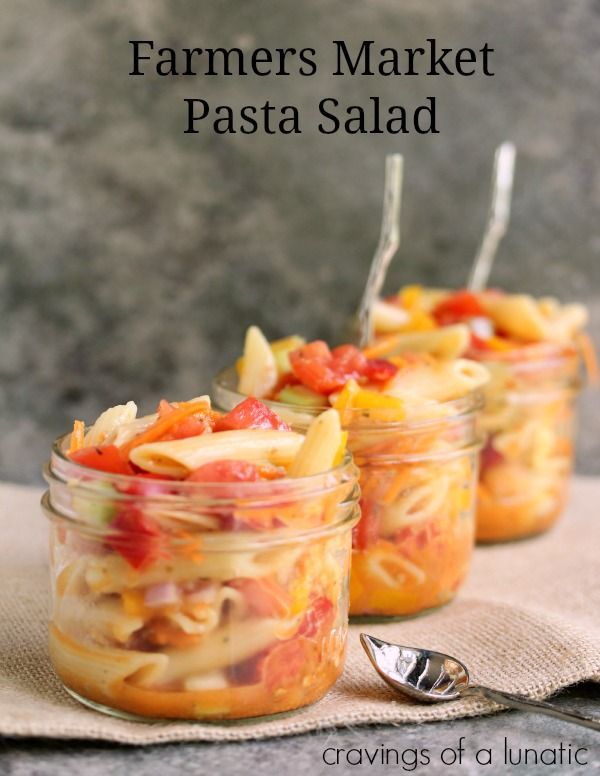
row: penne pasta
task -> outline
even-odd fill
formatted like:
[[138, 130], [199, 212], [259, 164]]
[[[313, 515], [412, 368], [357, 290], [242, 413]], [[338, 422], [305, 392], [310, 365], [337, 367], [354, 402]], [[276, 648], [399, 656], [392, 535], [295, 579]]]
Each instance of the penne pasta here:
[[277, 382], [278, 372], [275, 356], [268, 342], [258, 327], [250, 326], [246, 334], [243, 357], [240, 374], [240, 388], [245, 395], [262, 398], [272, 390]]
[[482, 296], [482, 304], [487, 314], [495, 320], [498, 327], [509, 335], [528, 341], [538, 341], [544, 339], [547, 332], [547, 326], [543, 315], [534, 298], [524, 294], [514, 295], [491, 295]]
[[489, 373], [484, 366], [465, 359], [458, 359], [453, 361], [441, 362], [433, 367], [426, 365], [417, 365], [413, 368], [399, 371], [386, 387], [386, 393], [391, 396], [404, 397], [411, 397], [442, 402], [449, 401], [458, 396], [462, 396], [484, 386], [489, 381]]
[[129, 442], [155, 423], [158, 417], [157, 413], [153, 413], [133, 420], [118, 427], [114, 436], [113, 442], [116, 446], [120, 446]]
[[285, 432], [273, 430], [253, 429], [254, 430], [227, 431], [184, 439], [144, 444], [131, 450], [130, 458], [133, 463], [149, 472], [171, 476], [180, 477], [211, 461], [220, 460], [240, 460], [270, 463], [279, 466], [287, 466], [293, 460], [303, 441], [302, 435], [292, 432]]
[[236, 533], [230, 552], [226, 553], [217, 550], [206, 552], [195, 560], [180, 556], [170, 559], [162, 559], [147, 567], [139, 570], [132, 568], [123, 557], [115, 554], [89, 558], [84, 577], [89, 589], [96, 594], [108, 594], [118, 592], [124, 588], [141, 588], [156, 584], [167, 578], [177, 582], [183, 582], [203, 579], [224, 581], [238, 577], [266, 576], [293, 562], [298, 551], [294, 546], [273, 551], [267, 549], [260, 551], [244, 551], [244, 546], [253, 540], [252, 533]]
[[334, 408], [326, 411], [314, 419], [308, 428], [305, 438], [290, 467], [289, 474], [293, 477], [304, 477], [325, 472], [330, 469], [341, 459], [345, 445], [345, 435], [342, 431], [338, 412]]
[[[444, 359], [453, 359], [464, 355], [469, 346], [470, 340], [470, 334], [468, 326], [461, 324], [457, 324], [439, 329], [424, 331], [407, 332], [383, 339], [380, 344], [375, 343], [366, 349], [366, 353], [374, 357], [383, 357], [387, 358], [407, 352], [417, 353], [429, 353], [436, 357]], [[384, 334], [388, 331], [382, 330]]]
[[84, 440], [84, 446], [96, 446], [106, 444], [113, 444], [120, 427], [125, 426], [135, 420], [137, 413], [137, 406], [133, 401], [129, 401], [126, 405], [117, 405], [106, 410], [100, 415], [86, 434]]
[[110, 599], [96, 600], [91, 607], [89, 601], [79, 596], [66, 595], [60, 598], [54, 609], [54, 619], [58, 626], [65, 631], [83, 639], [90, 639], [97, 643], [109, 645], [116, 643], [123, 644], [127, 642], [132, 635], [144, 625], [144, 619], [140, 616], [130, 616], [123, 610], [120, 600]]
[[236, 628], [236, 637], [232, 640], [230, 629], [225, 627], [209, 634], [198, 647], [192, 647], [188, 649], [168, 650], [164, 653], [169, 662], [161, 677], [161, 681], [168, 682], [178, 681], [191, 674], [211, 673], [225, 668], [231, 664], [237, 664], [250, 658], [263, 650], [281, 638], [283, 634], [294, 631], [294, 622], [275, 619], [263, 619], [259, 621], [251, 619], [239, 623]]
[[384, 333], [389, 333], [398, 331], [405, 327], [410, 321], [410, 315], [404, 310], [396, 305], [390, 304], [382, 300], [378, 300], [374, 303], [372, 312], [373, 320], [373, 325], [377, 331]]
[[169, 659], [166, 655], [155, 652], [141, 652], [133, 650], [97, 646], [79, 641], [68, 635], [55, 625], [50, 626], [50, 653], [57, 672], [69, 683], [80, 684], [82, 675], [90, 686], [97, 686], [105, 698], [113, 697], [118, 685], [128, 680], [134, 680], [138, 686], [149, 686], [161, 680], [167, 667]]
[[380, 535], [386, 538], [391, 538], [403, 528], [424, 523], [432, 519], [432, 515], [436, 515], [443, 511], [451, 483], [448, 476], [439, 476], [435, 477], [436, 488], [431, 488], [431, 482], [427, 480], [418, 486], [410, 488], [404, 492], [402, 498], [398, 498], [390, 505], [383, 509], [380, 526]]

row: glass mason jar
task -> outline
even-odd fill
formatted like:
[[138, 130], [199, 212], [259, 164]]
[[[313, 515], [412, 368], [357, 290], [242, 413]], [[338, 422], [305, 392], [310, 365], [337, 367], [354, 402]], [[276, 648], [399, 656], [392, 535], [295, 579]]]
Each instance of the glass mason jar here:
[[514, 540], [543, 532], [556, 522], [563, 510], [573, 464], [575, 400], [580, 387], [579, 368], [579, 354], [575, 348], [543, 344], [507, 352], [503, 359], [499, 353], [494, 359], [478, 359], [490, 370], [491, 380], [484, 390], [486, 399], [482, 419], [486, 440], [481, 456], [476, 539], [481, 542]]
[[[437, 415], [406, 421], [385, 421], [386, 410], [344, 410], [342, 417], [343, 426], [348, 432], [348, 446], [360, 471], [361, 517], [354, 530], [350, 590], [350, 615], [357, 617], [407, 617], [441, 606], [452, 599], [466, 578], [473, 549], [475, 527], [474, 522], [479, 444], [477, 421], [483, 398], [478, 391], [463, 398], [437, 405]], [[213, 385], [215, 402], [224, 409], [230, 409], [240, 402], [235, 369], [227, 369], [218, 376]], [[321, 411], [266, 401], [297, 431], [305, 430], [313, 416]]]
[[303, 478], [243, 483], [178, 482], [109, 474], [73, 463], [65, 455], [68, 436], [56, 441], [45, 475], [50, 487], [43, 497], [43, 508], [51, 523], [50, 551], [53, 601], [50, 625], [50, 651], [53, 665], [68, 691], [81, 702], [102, 711], [122, 716], [211, 720], [231, 720], [284, 713], [319, 700], [333, 684], [343, 669], [348, 617], [348, 583], [352, 530], [358, 518], [356, 469], [348, 455], [341, 465], [323, 474]]

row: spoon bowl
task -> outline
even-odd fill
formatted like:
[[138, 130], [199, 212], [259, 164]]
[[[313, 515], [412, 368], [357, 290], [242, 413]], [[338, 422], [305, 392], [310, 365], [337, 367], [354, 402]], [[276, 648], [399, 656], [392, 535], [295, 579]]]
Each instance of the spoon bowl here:
[[468, 671], [465, 665], [455, 658], [443, 653], [393, 644], [362, 632], [360, 636], [361, 643], [374, 667], [383, 680], [395, 690], [418, 701], [431, 703], [456, 700], [461, 698], [477, 696], [501, 705], [524, 711], [532, 711], [573, 723], [600, 732], [600, 721], [585, 716], [575, 711], [567, 711], [547, 702], [533, 700], [523, 696], [478, 685], [470, 684]]
[[460, 695], [469, 685], [469, 677], [467, 669], [461, 662], [450, 656], [438, 652], [395, 645], [363, 633], [360, 637], [361, 643], [374, 667], [387, 684], [409, 696], [421, 701], [433, 703], [458, 699]]

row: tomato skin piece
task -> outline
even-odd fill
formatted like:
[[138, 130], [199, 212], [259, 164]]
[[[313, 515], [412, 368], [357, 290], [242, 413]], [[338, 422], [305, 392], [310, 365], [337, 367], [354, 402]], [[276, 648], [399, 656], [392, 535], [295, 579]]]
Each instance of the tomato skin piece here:
[[313, 662], [315, 658], [314, 643], [303, 637], [299, 636], [274, 646], [265, 657], [260, 669], [264, 683], [268, 690], [273, 692], [277, 690], [296, 686], [303, 676], [309, 675], [313, 669]]
[[505, 457], [498, 451], [497, 451], [493, 445], [493, 439], [491, 436], [487, 441], [480, 453], [480, 468], [482, 473], [495, 466], [505, 462]]
[[[208, 429], [212, 428], [213, 423], [209, 413], [201, 417], [193, 415], [184, 418], [174, 424], [160, 439], [164, 441], [187, 438], [203, 434]], [[157, 412], [159, 420], [163, 419], [176, 411], [177, 407], [162, 398], [157, 408]]]
[[318, 393], [327, 395], [342, 388], [348, 379], [360, 377], [367, 361], [366, 357], [354, 345], [342, 345], [330, 351], [326, 343], [318, 340], [289, 353], [289, 359], [293, 373], [300, 382], [308, 388]]
[[239, 591], [244, 596], [250, 612], [260, 617], [283, 617], [288, 614], [291, 602], [289, 594], [278, 583], [273, 580], [257, 578], [238, 578], [228, 582], [229, 586]]
[[358, 375], [362, 374], [367, 364], [368, 359], [355, 345], [347, 344], [334, 348], [331, 353], [332, 357], [332, 367], [336, 372], [347, 373], [354, 373]]
[[160, 420], [173, 412], [175, 408], [165, 399], [161, 399], [157, 407], [157, 413]]
[[249, 397], [240, 403], [232, 410], [217, 420], [214, 428], [215, 432], [229, 430], [254, 429], [269, 429], [290, 431], [290, 427], [273, 411], [262, 402], [253, 397]]
[[385, 359], [368, 359], [362, 373], [366, 377], [369, 382], [386, 382], [396, 375], [398, 371], [398, 366]]
[[106, 538], [106, 542], [112, 549], [120, 554], [133, 568], [140, 569], [165, 556], [164, 547], [164, 541], [160, 530], [153, 520], [146, 516], [142, 510], [134, 506], [130, 506], [120, 511], [110, 524], [111, 529], [115, 529], [118, 533], [109, 533]]
[[318, 361], [327, 362], [331, 359], [332, 353], [327, 343], [322, 340], [314, 340], [314, 341], [307, 343], [292, 353], [301, 353], [304, 358]]
[[365, 550], [377, 541], [379, 537], [379, 519], [377, 513], [377, 507], [365, 500], [361, 499], [360, 504], [361, 512], [361, 516], [358, 523], [354, 526], [352, 534], [352, 544], [354, 549], [359, 550]]
[[318, 636], [325, 636], [327, 632], [331, 629], [335, 617], [335, 613], [333, 604], [326, 596], [320, 596], [314, 600], [310, 608], [306, 613], [301, 623], [298, 631], [298, 635], [308, 638], [314, 638]]
[[471, 332], [470, 337], [470, 349], [476, 351], [490, 351], [491, 349], [488, 344], [486, 340], [479, 337], [475, 333]]
[[177, 482], [177, 479], [169, 476], [143, 471], [135, 471], [135, 475], [130, 481], [124, 484], [119, 483], [114, 485], [118, 492], [143, 498], [150, 498], [157, 495], [169, 494], [173, 492], [173, 488], [169, 483]]
[[294, 374], [303, 385], [319, 394], [327, 395], [342, 388], [346, 382], [346, 378], [335, 373], [327, 364], [320, 361], [313, 361], [295, 353], [290, 353], [289, 358]]
[[161, 437], [161, 441], [165, 441], [178, 439], [182, 439], [200, 435], [206, 432], [207, 425], [202, 419], [192, 416], [181, 420], [172, 427], [168, 433]]
[[189, 482], [203, 482], [212, 483], [225, 482], [229, 483], [238, 482], [254, 482], [261, 479], [259, 470], [257, 466], [251, 462], [239, 460], [220, 460], [207, 463], [190, 473], [186, 479]]
[[433, 316], [438, 324], [441, 326], [449, 325], [467, 320], [474, 317], [486, 316], [486, 313], [476, 294], [466, 290], [460, 290], [438, 303], [433, 310]]
[[70, 454], [69, 459], [82, 466], [109, 473], [127, 475], [132, 475], [135, 473], [127, 457], [123, 455], [120, 449], [114, 445], [103, 445], [105, 446], [89, 447], [83, 448]]

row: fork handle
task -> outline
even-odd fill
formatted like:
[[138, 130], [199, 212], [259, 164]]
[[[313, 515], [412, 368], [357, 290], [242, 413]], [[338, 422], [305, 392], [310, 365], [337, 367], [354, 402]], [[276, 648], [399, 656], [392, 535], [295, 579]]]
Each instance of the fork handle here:
[[487, 699], [502, 705], [523, 711], [530, 711], [539, 713], [582, 726], [600, 732], [600, 720], [592, 719], [575, 711], [564, 711], [556, 706], [546, 702], [532, 700], [522, 696], [477, 685], [471, 685], [460, 693], [462, 697], [471, 696], [482, 696]]

